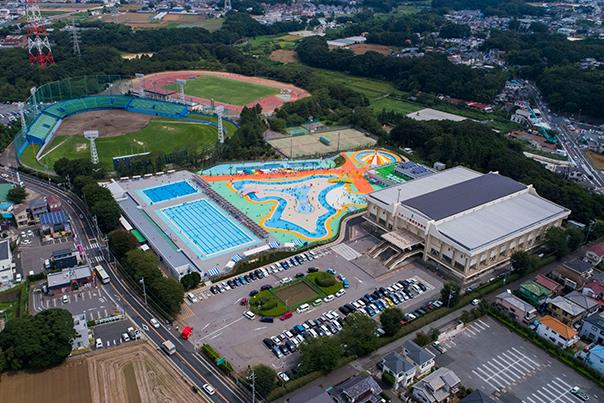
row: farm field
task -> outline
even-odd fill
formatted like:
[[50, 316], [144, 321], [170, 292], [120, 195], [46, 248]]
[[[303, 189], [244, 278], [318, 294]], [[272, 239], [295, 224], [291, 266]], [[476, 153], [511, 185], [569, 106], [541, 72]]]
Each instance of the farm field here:
[[604, 170], [604, 156], [600, 154], [595, 153], [591, 151], [587, 151], [587, 155], [590, 160], [598, 170]]
[[0, 380], [0, 402], [38, 403], [41, 399], [48, 403], [86, 403], [121, 402], [204, 402], [204, 398], [193, 393], [189, 385], [179, 377], [160, 352], [156, 351], [146, 342], [132, 342], [100, 352], [69, 359], [63, 365], [40, 372], [3, 374]]
[[[112, 157], [143, 152], [162, 152], [167, 153], [178, 150], [195, 148], [199, 150], [210, 149], [217, 141], [217, 129], [213, 126], [190, 122], [164, 118], [154, 118], [147, 126], [137, 131], [119, 136], [99, 137], [96, 141], [97, 148], [101, 162], [109, 169], [112, 165]], [[47, 148], [42, 161], [51, 168], [55, 161], [64, 157], [72, 159], [77, 158], [87, 158], [90, 152], [88, 141], [82, 136], [62, 135], [60, 129]], [[24, 157], [27, 163], [29, 157]]]
[[[217, 76], [200, 76], [194, 79], [187, 80], [185, 87], [185, 93], [188, 95], [208, 99], [214, 99], [215, 101], [222, 102], [234, 105], [245, 105], [261, 98], [279, 93], [278, 89], [252, 83], [239, 81]], [[168, 84], [166, 88], [172, 90], [177, 90], [177, 84]]]
[[364, 54], [371, 51], [386, 55], [390, 55], [393, 50], [391, 47], [383, 45], [371, 44], [361, 43], [363, 44], [355, 44], [348, 47], [354, 53], [358, 55]]
[[285, 63], [294, 63], [298, 62], [298, 60], [297, 55], [295, 51], [291, 50], [278, 49], [273, 51], [270, 56], [270, 60]]

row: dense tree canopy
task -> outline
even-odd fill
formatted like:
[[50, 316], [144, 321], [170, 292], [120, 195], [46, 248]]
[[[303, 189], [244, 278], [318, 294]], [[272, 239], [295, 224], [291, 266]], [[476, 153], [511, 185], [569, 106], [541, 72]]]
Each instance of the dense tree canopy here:
[[63, 309], [50, 308], [34, 316], [27, 316], [8, 321], [5, 328], [0, 334], [0, 361], [4, 361], [5, 369], [11, 370], [34, 369], [41, 369], [60, 364], [71, 353], [72, 347], [71, 342], [75, 335], [73, 320], [71, 313]]
[[345, 345], [345, 352], [350, 355], [363, 356], [374, 350], [377, 346], [378, 339], [376, 335], [377, 323], [371, 318], [364, 314], [359, 312], [355, 312], [347, 316], [344, 323], [343, 328], [339, 336]]
[[308, 373], [316, 371], [327, 373], [334, 369], [337, 365], [338, 361], [343, 355], [342, 343], [346, 343], [348, 340], [336, 337], [320, 337], [315, 339], [310, 339], [304, 342], [300, 347], [300, 360], [302, 373]]

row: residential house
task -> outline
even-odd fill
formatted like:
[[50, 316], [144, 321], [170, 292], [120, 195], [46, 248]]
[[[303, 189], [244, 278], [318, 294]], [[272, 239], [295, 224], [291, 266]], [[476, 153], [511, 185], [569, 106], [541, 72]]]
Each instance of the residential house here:
[[575, 344], [579, 339], [576, 331], [572, 328], [566, 325], [550, 315], [545, 315], [539, 319], [539, 325], [536, 330], [537, 334], [541, 337], [562, 348], [567, 348]]
[[587, 311], [580, 306], [562, 296], [558, 296], [549, 300], [548, 299], [547, 308], [549, 313], [555, 318], [567, 325], [572, 326], [583, 318]]
[[582, 290], [582, 294], [592, 298], [600, 300], [604, 300], [604, 282], [595, 280], [586, 283]]
[[12, 254], [10, 246], [10, 239], [4, 239], [0, 241], [0, 286], [9, 285], [13, 280], [13, 269], [15, 265], [13, 261]]
[[462, 399], [461, 398], [460, 403], [496, 403], [495, 401], [479, 389], [477, 389]]
[[552, 279], [541, 274], [539, 274], [535, 277], [534, 281], [538, 284], [550, 290], [553, 296], [559, 295], [562, 291], [564, 287], [563, 286]]
[[406, 340], [403, 345], [405, 357], [413, 363], [416, 367], [416, 376], [420, 377], [427, 373], [434, 367], [435, 363], [434, 359], [435, 355], [430, 351], [420, 346], [411, 340]]
[[582, 289], [585, 284], [590, 280], [593, 274], [593, 266], [591, 262], [577, 258], [564, 262], [562, 266], [558, 268], [556, 275], [563, 281], [565, 286], [574, 289]]
[[297, 393], [291, 397], [286, 401], [289, 403], [333, 403], [333, 399], [329, 395], [324, 389], [316, 385], [308, 388], [303, 388]]
[[458, 376], [452, 371], [445, 367], [441, 367], [413, 385], [412, 394], [417, 401], [424, 403], [436, 403], [445, 402], [458, 391], [461, 382]]
[[21, 228], [28, 225], [29, 223], [29, 216], [27, 210], [27, 206], [24, 204], [19, 204], [14, 206], [13, 211], [12, 210], [14, 220], [17, 227], [17, 228]]
[[394, 389], [399, 389], [399, 387], [407, 388], [412, 383], [416, 373], [416, 366], [407, 360], [397, 352], [392, 352], [383, 357], [382, 363], [382, 373], [388, 373], [394, 377]]
[[590, 246], [586, 252], [585, 257], [585, 258], [590, 261], [593, 265], [597, 265], [604, 260], [604, 242], [603, 242]]
[[41, 225], [40, 231], [44, 235], [49, 235], [52, 237], [56, 237], [71, 233], [71, 229], [70, 220], [69, 216], [62, 210], [52, 211], [40, 214], [39, 218]]
[[586, 313], [584, 317], [598, 311], [600, 305], [596, 300], [590, 297], [585, 295], [581, 292], [575, 290], [566, 295], [565, 294], [565, 298], [571, 301], [585, 309]]
[[528, 324], [534, 321], [537, 315], [537, 311], [534, 306], [528, 303], [509, 292], [505, 291], [496, 296], [496, 305], [503, 311], [513, 316], [516, 321], [521, 323]]
[[382, 401], [380, 396], [382, 390], [378, 383], [369, 375], [356, 375], [331, 388], [329, 394], [339, 403], [376, 403]]
[[600, 373], [604, 375], [604, 346], [600, 345], [596, 345], [591, 348], [588, 352], [585, 358], [585, 363]]
[[604, 312], [599, 312], [586, 317], [582, 324], [580, 331], [580, 336], [594, 342], [598, 344], [604, 344]]
[[37, 220], [40, 216], [41, 214], [49, 212], [48, 211], [48, 206], [47, 201], [43, 198], [37, 198], [29, 202], [28, 208], [32, 217]]
[[520, 297], [534, 306], [538, 307], [544, 303], [552, 294], [550, 290], [534, 281], [526, 281], [519, 286], [517, 292]]
[[57, 196], [53, 195], [48, 195], [46, 199], [47, 201], [48, 206], [48, 210], [51, 212], [58, 211], [62, 209], [62, 205], [61, 201]]

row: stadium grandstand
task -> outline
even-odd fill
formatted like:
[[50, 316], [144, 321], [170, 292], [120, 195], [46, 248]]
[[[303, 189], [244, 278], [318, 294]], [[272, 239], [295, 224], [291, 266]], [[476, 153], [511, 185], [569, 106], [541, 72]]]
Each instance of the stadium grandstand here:
[[180, 104], [150, 99], [133, 97], [122, 95], [112, 95], [108, 96], [101, 95], [95, 96], [84, 97], [57, 102], [43, 108], [39, 114], [29, 126], [27, 130], [26, 138], [28, 142], [42, 145], [47, 144], [54, 134], [63, 119], [71, 115], [88, 111], [107, 109], [121, 109], [131, 112], [140, 113], [173, 118], [183, 118], [187, 116], [188, 112], [187, 106]]

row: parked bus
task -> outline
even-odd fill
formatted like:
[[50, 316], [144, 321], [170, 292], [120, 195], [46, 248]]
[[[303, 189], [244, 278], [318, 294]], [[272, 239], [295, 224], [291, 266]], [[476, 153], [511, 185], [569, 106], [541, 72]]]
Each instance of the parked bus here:
[[99, 278], [103, 284], [106, 284], [110, 282], [110, 278], [103, 267], [99, 265], [97, 265], [95, 269], [96, 272]]

